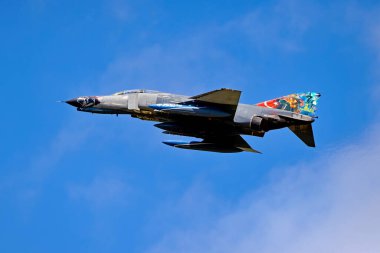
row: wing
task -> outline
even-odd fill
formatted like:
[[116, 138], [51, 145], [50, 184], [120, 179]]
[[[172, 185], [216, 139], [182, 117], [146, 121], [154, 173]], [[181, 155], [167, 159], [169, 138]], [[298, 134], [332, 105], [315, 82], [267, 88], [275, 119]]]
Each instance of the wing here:
[[223, 88], [221, 89], [212, 91], [198, 95], [191, 97], [190, 98], [198, 101], [217, 104], [229, 105], [233, 106], [237, 106], [240, 98], [241, 92], [241, 91]]
[[223, 88], [221, 89], [212, 91], [191, 97], [189, 99], [193, 99], [195, 103], [208, 106], [219, 109], [223, 111], [226, 111], [230, 113], [234, 116], [237, 107], [240, 99], [241, 92], [242, 91]]
[[249, 152], [258, 153], [262, 153], [258, 151], [253, 149], [252, 149], [248, 143], [239, 135], [233, 136], [219, 136], [218, 138], [206, 139], [202, 141], [193, 141], [189, 142], [183, 141], [163, 141], [164, 144], [178, 148], [205, 151], [224, 153], [232, 153], [245, 151]]
[[178, 148], [198, 150], [227, 153], [234, 152], [248, 151], [247, 152], [261, 153], [254, 149], [236, 132], [231, 129], [226, 128], [222, 127], [217, 128], [213, 127], [205, 128], [201, 128], [194, 126], [187, 126], [173, 122], [170, 123], [164, 123], [156, 124], [155, 126], [161, 129], [166, 130], [162, 133], [168, 134], [186, 136], [194, 137], [204, 139], [201, 141], [193, 141], [189, 142], [185, 141], [165, 141], [162, 143]]
[[256, 153], [261, 153], [261, 152], [254, 149], [239, 135], [234, 135], [230, 136], [220, 136], [208, 138], [206, 138], [202, 141], [208, 143], [209, 142], [219, 144], [223, 146], [228, 146], [237, 148], [243, 151], [251, 152]]
[[148, 106], [153, 109], [158, 113], [163, 113], [184, 116], [190, 116], [208, 118], [226, 118], [230, 120], [233, 119], [239, 102], [241, 91], [228, 89], [221, 89], [190, 97], [187, 101], [179, 103], [164, 103], [152, 104]]

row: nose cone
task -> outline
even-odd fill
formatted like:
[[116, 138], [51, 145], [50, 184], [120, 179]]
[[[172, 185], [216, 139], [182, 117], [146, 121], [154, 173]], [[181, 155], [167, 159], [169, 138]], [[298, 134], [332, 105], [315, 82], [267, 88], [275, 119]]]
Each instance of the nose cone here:
[[66, 103], [75, 107], [79, 107], [83, 106], [79, 103], [77, 98], [73, 98], [75, 99], [72, 99], [65, 101]]
[[75, 107], [91, 107], [96, 105], [100, 103], [100, 101], [97, 96], [83, 96], [85, 97], [81, 97], [75, 98], [64, 102], [71, 105]]

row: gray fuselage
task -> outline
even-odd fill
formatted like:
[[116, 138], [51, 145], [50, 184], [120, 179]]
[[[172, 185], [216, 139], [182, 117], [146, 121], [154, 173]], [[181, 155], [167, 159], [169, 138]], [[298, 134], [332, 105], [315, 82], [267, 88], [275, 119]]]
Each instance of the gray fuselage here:
[[[79, 111], [104, 114], [129, 114], [134, 117], [146, 120], [161, 122], [183, 122], [183, 126], [190, 124], [193, 128], [196, 124], [200, 131], [203, 125], [208, 131], [218, 125], [222, 128], [227, 128], [226, 131], [232, 131], [237, 134], [263, 136], [267, 131], [284, 127], [294, 124], [293, 119], [298, 119], [301, 117], [303, 121], [314, 121], [314, 119], [308, 116], [297, 114], [287, 111], [246, 104], [238, 104], [235, 114], [229, 119], [222, 117], [209, 117], [206, 115], [198, 116], [199, 107], [194, 110], [188, 110], [184, 113], [174, 113], [157, 110], [151, 107], [151, 105], [170, 105], [182, 103], [190, 103], [194, 100], [188, 96], [165, 93], [155, 91], [137, 90], [116, 93], [112, 95], [95, 97], [96, 102], [78, 108]], [[82, 97], [87, 101], [90, 97]], [[173, 129], [166, 129], [170, 131]]]

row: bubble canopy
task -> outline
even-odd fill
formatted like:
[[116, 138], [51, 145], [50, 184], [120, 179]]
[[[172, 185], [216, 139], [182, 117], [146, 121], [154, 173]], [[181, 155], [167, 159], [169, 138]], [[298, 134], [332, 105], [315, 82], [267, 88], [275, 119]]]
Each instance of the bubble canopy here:
[[125, 90], [118, 92], [117, 92], [112, 95], [124, 95], [134, 93], [159, 93], [158, 91], [152, 90], [136, 89], [132, 89], [134, 90]]

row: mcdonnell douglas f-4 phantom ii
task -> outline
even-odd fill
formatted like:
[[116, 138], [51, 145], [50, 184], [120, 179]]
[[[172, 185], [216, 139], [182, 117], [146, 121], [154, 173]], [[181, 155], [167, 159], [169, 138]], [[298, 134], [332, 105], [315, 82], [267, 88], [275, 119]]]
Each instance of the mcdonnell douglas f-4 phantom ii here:
[[260, 153], [252, 148], [240, 135], [250, 135], [262, 137], [268, 131], [287, 127], [309, 147], [315, 147], [312, 125], [316, 117], [315, 115], [316, 107], [320, 94], [313, 92], [297, 93], [252, 105], [239, 103], [241, 91], [223, 88], [192, 97], [148, 90], [129, 90], [118, 92], [112, 95], [100, 96], [84, 96], [72, 99], [65, 102], [77, 108], [78, 111], [103, 114], [128, 114], [138, 119], [160, 122], [154, 125], [163, 130], [165, 134], [188, 136], [202, 139], [202, 141], [165, 141], [162, 143], [178, 148], [227, 153], [246, 151]]

